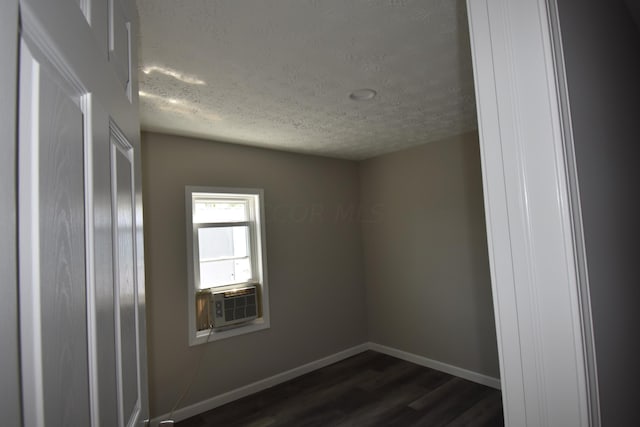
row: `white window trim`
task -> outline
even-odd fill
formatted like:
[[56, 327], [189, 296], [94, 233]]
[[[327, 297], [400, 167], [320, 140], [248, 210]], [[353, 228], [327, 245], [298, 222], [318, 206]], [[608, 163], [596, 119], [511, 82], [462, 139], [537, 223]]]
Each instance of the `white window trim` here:
[[[189, 345], [193, 346], [270, 328], [269, 298], [266, 249], [265, 224], [264, 192], [262, 189], [218, 187], [186, 186], [185, 191], [187, 251], [187, 283], [188, 329]], [[199, 270], [194, 252], [194, 233], [196, 228], [193, 223], [193, 205], [192, 198], [194, 193], [217, 193], [238, 194], [246, 196], [258, 196], [255, 211], [249, 211], [250, 219], [249, 223], [251, 239], [251, 252], [256, 254], [252, 258], [252, 268], [255, 273], [261, 295], [261, 305], [262, 316], [252, 321], [225, 330], [196, 330], [196, 313], [195, 309], [196, 293], [196, 275]], [[248, 222], [238, 222], [233, 225], [246, 225]], [[215, 225], [220, 226], [221, 222]]]

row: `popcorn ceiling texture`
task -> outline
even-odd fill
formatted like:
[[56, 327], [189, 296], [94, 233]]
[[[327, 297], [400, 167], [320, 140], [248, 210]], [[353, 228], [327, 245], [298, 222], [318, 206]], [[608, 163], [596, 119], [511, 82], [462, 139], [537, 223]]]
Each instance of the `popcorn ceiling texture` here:
[[[477, 128], [472, 69], [464, 0], [224, 0], [138, 0], [141, 29], [140, 97], [142, 128], [148, 130], [347, 159], [363, 159], [464, 133]], [[350, 92], [363, 88], [372, 88], [379, 94], [373, 100], [358, 102], [349, 99]]]

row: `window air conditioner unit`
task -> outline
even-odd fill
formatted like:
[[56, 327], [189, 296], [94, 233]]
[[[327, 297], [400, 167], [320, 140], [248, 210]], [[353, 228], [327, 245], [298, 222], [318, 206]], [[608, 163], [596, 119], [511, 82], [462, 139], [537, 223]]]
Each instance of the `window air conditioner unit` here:
[[258, 294], [256, 285], [250, 285], [223, 291], [213, 291], [211, 297], [211, 317], [214, 328], [217, 328], [249, 321], [257, 318], [257, 294]]

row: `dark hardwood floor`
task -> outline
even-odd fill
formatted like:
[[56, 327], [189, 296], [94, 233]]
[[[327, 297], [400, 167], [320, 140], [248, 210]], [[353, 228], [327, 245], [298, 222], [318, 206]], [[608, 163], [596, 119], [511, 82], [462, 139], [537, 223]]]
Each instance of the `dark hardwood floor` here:
[[372, 351], [368, 351], [334, 364], [175, 424], [181, 427], [318, 427], [409, 426], [504, 426], [500, 391]]

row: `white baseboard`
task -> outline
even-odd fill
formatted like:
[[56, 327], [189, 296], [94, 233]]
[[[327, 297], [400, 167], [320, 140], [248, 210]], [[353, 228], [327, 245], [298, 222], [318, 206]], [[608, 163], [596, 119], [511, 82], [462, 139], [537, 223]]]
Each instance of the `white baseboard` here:
[[[458, 367], [376, 343], [367, 342], [292, 369], [255, 382], [177, 410], [173, 414], [173, 421], [181, 421], [223, 405], [290, 380], [305, 374], [324, 367], [365, 351], [370, 350], [385, 354], [423, 366], [443, 372], [500, 390], [500, 380], [462, 368]], [[161, 421], [168, 420], [170, 414], [165, 414], [151, 420], [150, 427], [157, 427]]]
[[[173, 414], [173, 420], [177, 422], [205, 412], [241, 398], [266, 389], [342, 360], [365, 351], [369, 349], [368, 344], [364, 343], [339, 352], [292, 369], [238, 388], [211, 398], [177, 410]], [[150, 427], [157, 427], [161, 421], [168, 420], [170, 414], [165, 414], [151, 420]]]
[[369, 349], [420, 365], [446, 373], [499, 390], [501, 389], [500, 383], [499, 379], [462, 368], [434, 360], [425, 357], [410, 353], [390, 347], [375, 343], [367, 343]]

